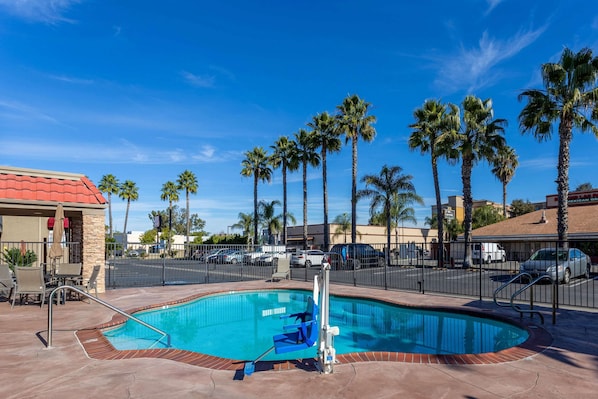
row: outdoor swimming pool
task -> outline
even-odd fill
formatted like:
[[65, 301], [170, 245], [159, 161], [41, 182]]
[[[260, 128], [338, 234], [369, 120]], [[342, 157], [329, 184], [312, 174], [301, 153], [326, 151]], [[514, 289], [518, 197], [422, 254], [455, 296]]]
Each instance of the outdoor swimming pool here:
[[[372, 300], [330, 295], [330, 325], [340, 327], [340, 335], [336, 337], [334, 342], [337, 354], [377, 351], [429, 354], [473, 354], [499, 351], [523, 343], [528, 337], [527, 331], [512, 324], [488, 318], [471, 316], [465, 314], [404, 307]], [[171, 347], [229, 359], [253, 360], [272, 345], [272, 337], [282, 332], [283, 324], [293, 324], [293, 319], [280, 319], [281, 315], [304, 311], [310, 291], [294, 290], [264, 290], [260, 291], [240, 291], [207, 296], [184, 304], [138, 312], [135, 316], [171, 335]], [[118, 350], [156, 348], [165, 347], [164, 343], [156, 343], [159, 335], [136, 322], [128, 321], [120, 326], [103, 333]], [[316, 347], [307, 350], [280, 355], [272, 353], [263, 360], [281, 360], [316, 357]]]

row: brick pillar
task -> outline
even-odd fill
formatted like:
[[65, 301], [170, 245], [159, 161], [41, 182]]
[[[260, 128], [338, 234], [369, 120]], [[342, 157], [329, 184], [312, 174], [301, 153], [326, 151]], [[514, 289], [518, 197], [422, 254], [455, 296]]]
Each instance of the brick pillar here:
[[100, 273], [97, 278], [97, 284], [98, 292], [105, 292], [105, 216], [103, 212], [100, 214], [83, 214], [82, 245], [83, 269], [82, 274], [84, 279], [89, 278], [95, 265], [101, 265]]

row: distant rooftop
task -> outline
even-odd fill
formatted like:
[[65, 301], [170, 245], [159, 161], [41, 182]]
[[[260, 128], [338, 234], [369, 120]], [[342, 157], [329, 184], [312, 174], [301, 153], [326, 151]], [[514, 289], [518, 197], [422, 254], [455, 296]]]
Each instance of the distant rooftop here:
[[[557, 230], [557, 208], [550, 208], [543, 210], [539, 210], [532, 212], [473, 230], [472, 235], [476, 240], [481, 239], [495, 240], [516, 239], [555, 239], [558, 237]], [[591, 204], [584, 206], [573, 206], [568, 208], [568, 235], [570, 239], [593, 239], [598, 238], [598, 204]]]

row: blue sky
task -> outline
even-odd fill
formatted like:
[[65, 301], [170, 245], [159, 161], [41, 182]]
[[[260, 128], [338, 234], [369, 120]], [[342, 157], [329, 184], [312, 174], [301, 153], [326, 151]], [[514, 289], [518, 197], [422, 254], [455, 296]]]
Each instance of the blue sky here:
[[[565, 46], [577, 51], [588, 46], [598, 53], [598, 2], [583, 0], [556, 1], [550, 0], [377, 1], [238, 1], [0, 0], [0, 165], [83, 173], [98, 185], [103, 174], [114, 174], [120, 181], [133, 180], [139, 186], [139, 200], [131, 204], [128, 230], [150, 230], [149, 211], [168, 207], [160, 198], [161, 185], [188, 168], [197, 175], [200, 190], [191, 197], [191, 211], [206, 221], [206, 230], [211, 233], [226, 232], [238, 219], [238, 212], [253, 212], [253, 179], [240, 176], [242, 154], [258, 145], [268, 149], [282, 135], [291, 136], [321, 111], [333, 112], [348, 94], [356, 94], [372, 104], [371, 113], [377, 117], [375, 141], [359, 144], [358, 175], [377, 174], [384, 164], [401, 166], [412, 177], [418, 193], [425, 199], [425, 206], [415, 206], [418, 223], [421, 227], [435, 199], [429, 157], [409, 150], [407, 144], [414, 111], [430, 98], [459, 104], [468, 93], [493, 100], [495, 117], [507, 119], [506, 139], [519, 155], [520, 166], [508, 188], [508, 203], [517, 198], [536, 202], [555, 192], [558, 139], [540, 143], [519, 131], [517, 117], [524, 104], [516, 99], [522, 89], [542, 87], [539, 73], [542, 62], [556, 62]], [[330, 219], [350, 210], [351, 148], [347, 146], [329, 157]], [[575, 132], [571, 150], [570, 187], [587, 182], [598, 186], [595, 176], [597, 143], [594, 136]], [[501, 186], [484, 163], [475, 166], [472, 181], [474, 198], [501, 201]], [[321, 169], [308, 170], [309, 223], [323, 222]], [[460, 167], [441, 164], [440, 182], [443, 200], [461, 193]], [[299, 223], [302, 219], [301, 172], [289, 176], [289, 207]], [[259, 199], [282, 201], [281, 173], [275, 170], [272, 183], [259, 185]], [[114, 228], [121, 231], [124, 223], [125, 201], [113, 199]], [[358, 204], [358, 224], [368, 223], [368, 202]], [[183, 194], [179, 205], [185, 207]]]

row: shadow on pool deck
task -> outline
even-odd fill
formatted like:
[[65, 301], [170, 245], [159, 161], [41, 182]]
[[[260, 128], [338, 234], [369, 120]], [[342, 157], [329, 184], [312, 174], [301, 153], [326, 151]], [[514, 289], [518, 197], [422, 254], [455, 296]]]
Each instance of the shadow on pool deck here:
[[[78, 398], [82, 396], [93, 398], [242, 398], [291, 397], [311, 395], [323, 398], [388, 398], [392, 397], [423, 398], [435, 397], [454, 398], [488, 398], [505, 397], [516, 398], [589, 397], [598, 391], [598, 345], [595, 338], [598, 330], [598, 314], [584, 311], [559, 309], [555, 326], [548, 315], [543, 328], [552, 335], [552, 344], [542, 351], [517, 360], [493, 364], [450, 364], [373, 361], [350, 362], [336, 365], [332, 375], [320, 374], [307, 364], [282, 371], [258, 371], [250, 377], [238, 378], [238, 370], [216, 370], [164, 359], [137, 358], [113, 360], [100, 360], [87, 357], [74, 333], [112, 320], [113, 312], [96, 304], [70, 301], [65, 305], [54, 308], [53, 348], [46, 349], [42, 341], [47, 335], [47, 309], [34, 305], [15, 306], [12, 311], [8, 302], [0, 303], [0, 352], [2, 356], [0, 380], [3, 398]], [[126, 289], [110, 291], [101, 295], [102, 299], [125, 310], [213, 291], [271, 288], [311, 288], [311, 284], [292, 281], [270, 282], [257, 281], [237, 283]], [[332, 285], [332, 293], [365, 296], [413, 305], [471, 308], [519, 321], [519, 317], [509, 308], [498, 308], [491, 302], [479, 302], [468, 299]], [[531, 323], [540, 323], [535, 317]]]

